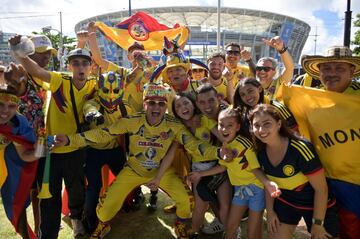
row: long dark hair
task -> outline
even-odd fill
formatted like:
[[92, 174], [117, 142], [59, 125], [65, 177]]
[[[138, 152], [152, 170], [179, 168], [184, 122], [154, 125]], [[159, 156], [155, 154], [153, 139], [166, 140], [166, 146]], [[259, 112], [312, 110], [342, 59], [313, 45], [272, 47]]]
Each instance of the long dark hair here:
[[[240, 89], [246, 85], [249, 84], [257, 88], [261, 87], [261, 83], [257, 80], [254, 78], [245, 78], [238, 82], [237, 86], [236, 86], [234, 95], [233, 97], [234, 107], [240, 107], [244, 113], [245, 110], [249, 111], [250, 109], [251, 111], [250, 106], [249, 107], [246, 103], [245, 104], [241, 98], [240, 93]], [[262, 103], [264, 103], [264, 91], [263, 89], [260, 93], [260, 97], [258, 102], [257, 103], [257, 104]]]
[[189, 92], [177, 92], [175, 96], [173, 101], [172, 102], [172, 110], [175, 117], [181, 120], [183, 120], [177, 113], [175, 109], [175, 101], [180, 98], [183, 97], [184, 97], [190, 100], [193, 105], [194, 109], [194, 115], [192, 117], [197, 114], [200, 114], [200, 110], [197, 108], [196, 103], [195, 97]]
[[236, 118], [236, 122], [239, 123], [240, 127], [240, 129], [237, 133], [238, 136], [239, 134], [245, 137], [250, 138], [250, 136], [247, 128], [243, 127], [243, 121], [241, 113], [241, 109], [238, 107], [229, 106], [221, 111], [220, 110], [219, 117], [222, 115], [223, 115], [226, 117], [234, 117]]
[[[250, 111], [249, 116], [250, 126], [252, 129], [254, 117], [259, 114], [266, 114], [270, 116], [276, 121], [281, 121], [281, 126], [279, 132], [279, 133], [282, 137], [286, 137], [290, 139], [301, 140], [302, 138], [294, 131], [289, 128], [286, 123], [280, 115], [279, 112], [274, 106], [266, 104], [258, 104], [254, 109]], [[258, 152], [264, 149], [265, 149], [266, 144], [264, 143], [260, 140], [252, 133], [251, 136], [252, 136], [252, 140], [254, 144], [254, 149]], [[253, 131], [251, 129], [250, 131], [251, 133]]]

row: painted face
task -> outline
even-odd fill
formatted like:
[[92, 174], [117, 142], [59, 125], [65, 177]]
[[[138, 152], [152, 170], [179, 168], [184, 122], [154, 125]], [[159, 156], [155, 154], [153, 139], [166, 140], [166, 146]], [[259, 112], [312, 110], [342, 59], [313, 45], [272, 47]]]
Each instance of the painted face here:
[[212, 91], [210, 91], [203, 93], [197, 95], [197, 98], [196, 103], [201, 112], [208, 117], [208, 118], [217, 120], [219, 109], [219, 100], [217, 95], [216, 92], [215, 92], [211, 90]]
[[18, 104], [10, 101], [0, 101], [0, 125], [5, 124], [11, 120], [14, 116], [15, 115], [18, 108]]
[[262, 89], [261, 87], [257, 87], [251, 84], [244, 84], [244, 86], [240, 87], [239, 91], [241, 99], [245, 104], [251, 107], [251, 108], [255, 106], [259, 103], [260, 95]]
[[350, 64], [342, 62], [327, 62], [329, 63], [325, 63], [319, 64], [320, 75], [320, 79], [322, 83], [326, 88], [328, 90], [337, 92], [341, 93], [346, 90], [346, 88], [350, 85], [353, 78], [354, 68], [355, 67]]
[[261, 84], [264, 89], [267, 89], [270, 85], [272, 81], [274, 76], [275, 76], [276, 72], [272, 65], [272, 62], [268, 60], [264, 60], [266, 61], [261, 61], [257, 63], [256, 68], [256, 75]]
[[191, 119], [194, 114], [194, 106], [190, 100], [186, 97], [180, 97], [175, 100], [175, 110], [178, 116], [182, 119], [187, 120]]
[[98, 96], [101, 104], [108, 109], [112, 109], [116, 107], [121, 101], [124, 94], [124, 92], [123, 81], [119, 74], [118, 74], [111, 72], [106, 73], [108, 74], [104, 74], [100, 76], [98, 84]]
[[264, 113], [259, 113], [254, 116], [252, 123], [252, 129], [255, 136], [264, 143], [268, 143], [273, 141], [277, 136], [278, 138], [280, 128], [281, 126], [281, 121], [277, 121], [272, 117], [268, 114]]
[[223, 139], [224, 137], [225, 142], [229, 143], [230, 142], [237, 136], [237, 133], [240, 129], [240, 125], [237, 121], [235, 117], [227, 117], [223, 115], [220, 113], [218, 121], [218, 130], [221, 135], [222, 133]]
[[166, 72], [166, 73], [170, 81], [169, 83], [174, 86], [181, 86], [183, 83], [187, 78], [187, 73], [185, 69], [181, 66], [176, 66], [169, 68]]

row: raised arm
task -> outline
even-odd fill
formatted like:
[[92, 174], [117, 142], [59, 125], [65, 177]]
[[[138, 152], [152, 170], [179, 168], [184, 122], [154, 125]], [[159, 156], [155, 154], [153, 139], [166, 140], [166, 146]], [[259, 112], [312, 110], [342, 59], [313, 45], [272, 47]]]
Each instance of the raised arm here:
[[99, 49], [96, 37], [96, 33], [97, 27], [95, 26], [95, 22], [90, 22], [88, 25], [88, 39], [90, 50], [92, 54], [92, 57], [96, 63], [97, 64], [103, 69], [105, 70], [108, 69], [109, 64], [110, 62], [103, 58]]
[[287, 47], [280, 37], [278, 36], [271, 38], [270, 40], [264, 39], [263, 38], [263, 42], [267, 45], [276, 49], [280, 55], [282, 61], [284, 65], [284, 69], [282, 73], [281, 74], [281, 83], [288, 85], [290, 84], [293, 76], [294, 66], [293, 60], [292, 57], [289, 52]]
[[[9, 41], [11, 47], [11, 51], [13, 52], [17, 59], [25, 69], [28, 73], [34, 77], [38, 78], [43, 81], [48, 82], [50, 82], [51, 76], [49, 72], [42, 68], [34, 61], [27, 56], [19, 56], [21, 55], [15, 53], [14, 48], [20, 44], [21, 35], [17, 35], [15, 36], [10, 38]], [[29, 42], [30, 45], [33, 42]]]

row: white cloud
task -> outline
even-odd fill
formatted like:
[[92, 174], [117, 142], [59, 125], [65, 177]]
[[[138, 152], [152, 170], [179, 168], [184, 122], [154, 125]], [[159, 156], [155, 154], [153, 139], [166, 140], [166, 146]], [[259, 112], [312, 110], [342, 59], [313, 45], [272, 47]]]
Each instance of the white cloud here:
[[[76, 23], [90, 17], [115, 11], [128, 10], [128, 0], [119, 1], [107, 0], [91, 0], [87, 1], [75, 0], [56, 1], [55, 5], [53, 1], [43, 0], [5, 0], [5, 4], [1, 4], [0, 11], [0, 18], [19, 16], [12, 13], [15, 12], [35, 12], [33, 13], [24, 14], [25, 16], [36, 15], [48, 15], [52, 14], [54, 16], [48, 16], [33, 18], [0, 19], [0, 28], [5, 32], [15, 32], [23, 34], [28, 34], [34, 31], [40, 31], [43, 26], [51, 26], [60, 30], [59, 16], [58, 12], [63, 11], [63, 30], [64, 34], [74, 36], [74, 27]], [[291, 16], [307, 22], [312, 28], [311, 35], [315, 35], [315, 26], [318, 26], [317, 53], [322, 53], [328, 46], [336, 44], [341, 45], [343, 41], [343, 29], [344, 21], [334, 22], [325, 22], [321, 19], [314, 17], [314, 12], [320, 10], [326, 10], [336, 12], [340, 19], [344, 19], [344, 13], [346, 10], [346, 1], [342, 0], [300, 0], [296, 1], [280, 0], [274, 0], [270, 1], [266, 0], [222, 0], [222, 6], [229, 7], [254, 9], [273, 12]], [[185, 0], [179, 1], [177, 5], [174, 1], [164, 0], [151, 1], [147, 0], [132, 0], [132, 9], [171, 6], [217, 6], [217, 0]], [[304, 54], [314, 54], [314, 38], [309, 36], [303, 51]], [[360, 1], [352, 1], [353, 21], [355, 18], [356, 14], [360, 12]], [[340, 30], [341, 34], [335, 36], [331, 35], [331, 28]], [[356, 30], [352, 28], [352, 36]]]

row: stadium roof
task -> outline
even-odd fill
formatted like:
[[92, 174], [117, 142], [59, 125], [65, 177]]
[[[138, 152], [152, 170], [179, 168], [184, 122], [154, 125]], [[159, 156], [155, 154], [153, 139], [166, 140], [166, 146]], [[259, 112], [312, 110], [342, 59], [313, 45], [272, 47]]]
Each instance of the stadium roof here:
[[[221, 7], [221, 29], [226, 31], [241, 32], [246, 34], [266, 35], [273, 23], [291, 22], [297, 25], [301, 25], [305, 28], [310, 28], [308, 24], [298, 19], [283, 15], [270, 12], [256, 10], [237, 8]], [[217, 7], [189, 7], [180, 6], [178, 7], [166, 7], [142, 9], [134, 9], [133, 12], [143, 11], [149, 13], [161, 23], [170, 26], [174, 25], [176, 23], [193, 27], [201, 27], [202, 30], [207, 31], [216, 31], [217, 27]], [[128, 17], [128, 11], [120, 11], [96, 16], [82, 21], [101, 20], [108, 18], [108, 20], [114, 23], [118, 23]]]

